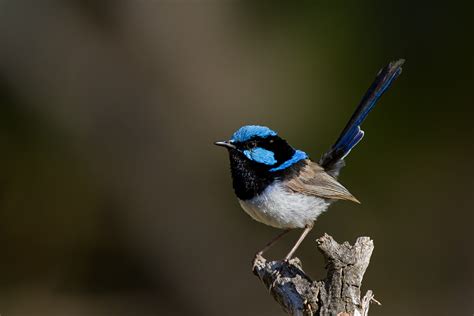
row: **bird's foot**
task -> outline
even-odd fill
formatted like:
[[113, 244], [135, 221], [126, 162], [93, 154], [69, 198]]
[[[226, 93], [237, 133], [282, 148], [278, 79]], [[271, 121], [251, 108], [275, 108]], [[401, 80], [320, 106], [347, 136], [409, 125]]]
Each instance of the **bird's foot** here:
[[256, 253], [252, 261], [252, 269], [255, 270], [256, 266], [260, 265], [265, 262], [266, 262], [265, 257], [264, 259], [262, 255], [263, 253], [264, 252], [260, 251]]
[[292, 265], [298, 267], [300, 269], [302, 269], [302, 264], [299, 258], [298, 257], [294, 257], [292, 258], [285, 258], [283, 261], [283, 263], [289, 266], [290, 265]]
[[279, 270], [277, 269], [272, 272], [272, 278], [274, 278], [273, 282], [272, 283], [269, 287], [269, 292], [273, 291], [272, 290], [280, 279], [281, 278], [281, 274]]

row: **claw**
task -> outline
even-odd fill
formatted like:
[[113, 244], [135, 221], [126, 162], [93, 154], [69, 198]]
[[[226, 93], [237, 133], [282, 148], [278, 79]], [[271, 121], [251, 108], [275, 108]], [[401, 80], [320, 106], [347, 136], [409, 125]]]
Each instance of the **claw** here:
[[262, 252], [257, 252], [254, 257], [252, 261], [252, 268], [254, 271], [256, 267], [260, 262], [260, 266], [263, 262], [264, 264], [266, 261], [262, 256]]
[[272, 275], [273, 275], [275, 279], [270, 286], [268, 290], [269, 290], [270, 293], [273, 288], [274, 288], [276, 284], [279, 280], [281, 276], [280, 271], [276, 270], [275, 269], [272, 273]]

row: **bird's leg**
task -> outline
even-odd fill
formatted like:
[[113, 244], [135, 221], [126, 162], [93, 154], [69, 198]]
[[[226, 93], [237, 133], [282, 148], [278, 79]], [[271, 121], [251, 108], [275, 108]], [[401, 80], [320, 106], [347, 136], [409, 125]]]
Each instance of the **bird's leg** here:
[[[257, 252], [253, 261], [253, 266], [255, 269], [255, 266], [256, 262], [261, 255], [273, 246], [276, 242], [290, 231], [290, 229], [285, 229], [284, 231], [280, 233], [271, 240], [258, 252]], [[280, 273], [277, 269], [272, 272], [274, 276], [274, 282], [269, 286], [269, 290], [270, 292], [275, 285], [277, 281], [280, 277]]]
[[285, 230], [276, 236], [265, 245], [256, 255], [256, 256], [260, 256], [269, 249], [282, 237], [290, 231], [290, 229], [285, 229]]
[[299, 238], [291, 250], [285, 258], [285, 261], [287, 261], [291, 259], [293, 255], [304, 239], [311, 230], [313, 228], [313, 224], [309, 225], [306, 225], [304, 230]]

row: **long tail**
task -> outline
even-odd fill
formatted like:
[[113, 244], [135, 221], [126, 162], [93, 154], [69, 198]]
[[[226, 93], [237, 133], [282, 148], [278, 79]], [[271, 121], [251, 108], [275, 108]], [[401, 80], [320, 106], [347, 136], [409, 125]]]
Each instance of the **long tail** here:
[[404, 60], [400, 59], [389, 64], [380, 70], [373, 82], [365, 94], [357, 108], [337, 140], [330, 150], [323, 155], [319, 163], [327, 172], [336, 177], [344, 164], [343, 160], [358, 143], [363, 138], [364, 134], [360, 127], [362, 123], [365, 119], [383, 93], [389, 88], [392, 83], [401, 73]]

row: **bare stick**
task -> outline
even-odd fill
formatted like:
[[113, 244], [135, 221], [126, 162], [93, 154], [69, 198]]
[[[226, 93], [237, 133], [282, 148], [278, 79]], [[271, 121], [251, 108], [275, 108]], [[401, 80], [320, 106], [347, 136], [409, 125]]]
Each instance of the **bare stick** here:
[[340, 245], [330, 236], [326, 234], [317, 240], [317, 246], [324, 256], [326, 260], [327, 277], [320, 281], [312, 281], [303, 271], [299, 259], [295, 258], [288, 262], [282, 261], [274, 261], [268, 262], [261, 256], [257, 256], [254, 262], [253, 271], [265, 285], [275, 299], [282, 307], [284, 311], [291, 315], [346, 316], [350, 315], [367, 316], [370, 302], [377, 302], [370, 290], [361, 301], [361, 287], [363, 276], [368, 266], [373, 249], [373, 241], [367, 237], [359, 237], [352, 247], [347, 241]]

